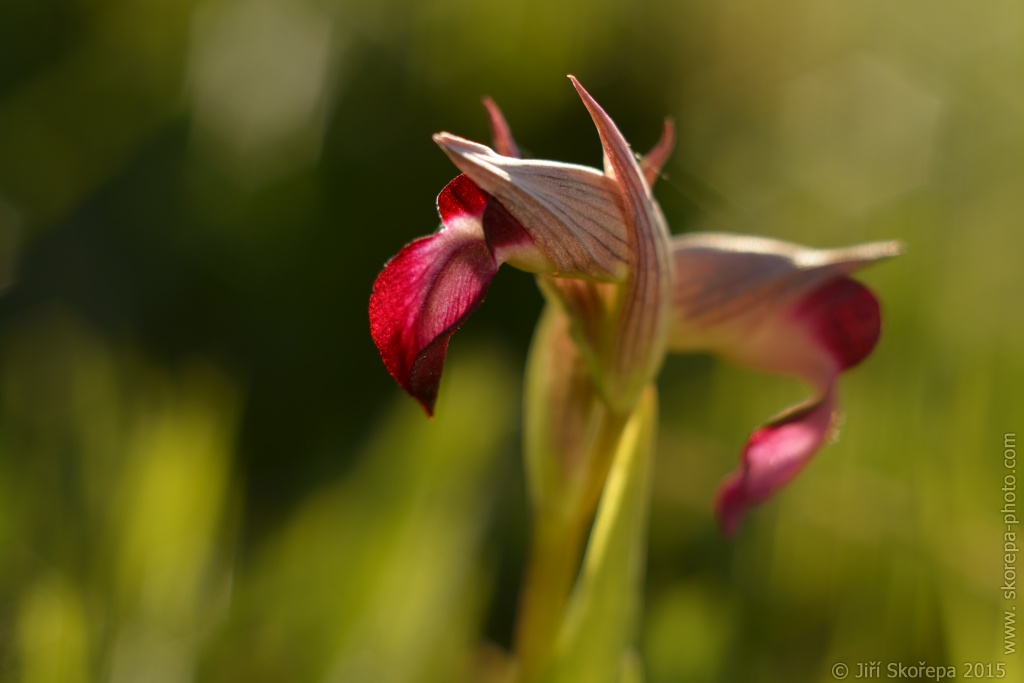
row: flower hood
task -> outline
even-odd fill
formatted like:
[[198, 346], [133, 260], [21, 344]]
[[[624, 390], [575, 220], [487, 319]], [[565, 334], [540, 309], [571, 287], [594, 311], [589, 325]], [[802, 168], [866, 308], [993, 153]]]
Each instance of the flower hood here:
[[574, 324], [602, 391], [609, 401], [627, 409], [661, 366], [668, 330], [672, 262], [666, 222], [652, 194], [644, 171], [610, 118], [574, 78], [573, 82], [597, 126], [604, 150], [606, 171], [560, 162], [520, 159], [502, 116], [489, 104], [499, 151], [445, 132], [433, 137], [462, 172], [439, 195], [437, 205], [443, 227], [437, 232], [408, 244], [387, 264], [375, 282], [370, 302], [371, 332], [387, 368], [402, 387], [432, 412], [450, 337], [481, 302], [501, 263], [548, 277], [548, 289], [574, 312]]

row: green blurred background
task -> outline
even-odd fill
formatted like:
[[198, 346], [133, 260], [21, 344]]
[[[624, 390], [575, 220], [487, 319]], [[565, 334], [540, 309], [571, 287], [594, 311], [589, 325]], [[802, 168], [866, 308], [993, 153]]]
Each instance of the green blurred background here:
[[1024, 322], [1021, 315], [1024, 184], [1024, 6], [1019, 0], [580, 2], [273, 0], [1, 0], [0, 10], [0, 325], [0, 681], [438, 681], [481, 681], [508, 645], [528, 527], [519, 452], [520, 374], [541, 299], [529, 275], [502, 271], [485, 305], [455, 338], [436, 420], [429, 421], [387, 376], [367, 332], [366, 305], [373, 277], [402, 244], [437, 227], [434, 198], [455, 171], [429, 138], [440, 129], [487, 141], [481, 95], [495, 97], [529, 155], [600, 165], [598, 137], [564, 74], [577, 74], [640, 151], [654, 143], [665, 114], [677, 120], [680, 142], [656, 191], [674, 232], [724, 229], [829, 246], [896, 237], [908, 243], [908, 255], [863, 274], [883, 300], [887, 326], [878, 352], [842, 381], [842, 434], [781, 497], [757, 512], [733, 542], [719, 537], [711, 512], [712, 494], [754, 427], [807, 392], [789, 380], [760, 377], [701, 357], [671, 358], [661, 379], [662, 415], [640, 650], [650, 682], [828, 681], [835, 662], [929, 663], [1008, 662], [1007, 680], [1024, 681], [1020, 656], [1003, 656], [1002, 440], [1024, 417]]

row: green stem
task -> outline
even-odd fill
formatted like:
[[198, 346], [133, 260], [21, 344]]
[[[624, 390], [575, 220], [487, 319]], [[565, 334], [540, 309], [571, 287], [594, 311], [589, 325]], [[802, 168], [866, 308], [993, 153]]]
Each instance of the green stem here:
[[653, 387], [648, 389], [625, 428], [598, 507], [580, 572], [570, 601], [566, 608], [550, 672], [545, 672], [544, 683], [622, 683], [625, 668], [629, 667], [629, 651], [634, 641], [641, 601], [650, 488], [649, 483], [653, 453], [653, 438], [657, 422], [656, 394]]
[[536, 520], [521, 592], [515, 639], [515, 649], [519, 665], [519, 683], [532, 683], [538, 679], [549, 659], [578, 570], [587, 525], [580, 520], [564, 520], [542, 515]]
[[535, 683], [544, 672], [562, 624], [566, 605], [576, 582], [583, 551], [595, 510], [602, 493], [627, 417], [605, 413], [600, 435], [586, 461], [587, 465], [573, 495], [566, 496], [577, 500], [571, 511], [535, 509], [532, 540], [521, 590], [514, 645], [519, 665], [519, 683]]

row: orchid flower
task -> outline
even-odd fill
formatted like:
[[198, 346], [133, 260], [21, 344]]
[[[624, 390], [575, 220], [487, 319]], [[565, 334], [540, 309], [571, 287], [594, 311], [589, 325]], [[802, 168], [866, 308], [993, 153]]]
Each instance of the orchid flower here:
[[676, 237], [672, 246], [677, 275], [673, 290], [673, 313], [669, 347], [674, 351], [711, 351], [760, 371], [796, 376], [814, 387], [815, 397], [782, 413], [752, 434], [743, 451], [740, 468], [726, 479], [719, 491], [715, 507], [725, 533], [734, 533], [744, 512], [765, 500], [792, 479], [830, 436], [836, 409], [836, 381], [839, 373], [861, 362], [875, 348], [881, 329], [880, 304], [868, 288], [849, 278], [850, 273], [871, 262], [897, 255], [901, 247], [895, 242], [871, 243], [844, 249], [818, 250], [770, 239], [723, 234], [695, 233]]
[[[462, 172], [441, 191], [437, 204], [443, 227], [435, 234], [412, 242], [388, 263], [376, 281], [370, 301], [371, 332], [387, 368], [402, 387], [432, 413], [450, 336], [482, 301], [499, 266], [505, 263], [532, 273], [553, 275], [551, 290], [562, 290], [566, 305], [577, 308], [597, 305], [588, 297], [612, 297], [599, 307], [614, 309], [609, 316], [578, 316], [575, 322], [592, 334], [581, 340], [606, 400], [624, 410], [633, 404], [660, 367], [667, 337], [671, 274], [667, 225], [636, 160], [613, 122], [581, 86], [574, 81], [600, 132], [607, 159], [607, 172], [572, 164], [514, 158], [515, 145], [497, 109], [490, 105], [499, 151], [444, 132], [433, 137]], [[576, 289], [577, 281], [593, 284]]]
[[[522, 159], [501, 111], [486, 99], [494, 139], [493, 148], [444, 132], [433, 136], [461, 173], [444, 188], [436, 201], [442, 228], [405, 246], [383, 269], [374, 284], [370, 302], [371, 332], [385, 365], [396, 381], [432, 415], [450, 338], [480, 304], [502, 263], [533, 273], [548, 302], [533, 341], [526, 374], [524, 441], [528, 487], [535, 520], [516, 637], [521, 681], [542, 680], [573, 658], [566, 653], [581, 624], [630, 621], [626, 602], [614, 602], [620, 611], [596, 619], [572, 585], [583, 541], [597, 515], [578, 585], [612, 585], [584, 574], [609, 561], [611, 528], [636, 528], [614, 518], [640, 520], [641, 512], [615, 512], [615, 500], [640, 500], [651, 449], [647, 438], [657, 421], [654, 382], [667, 352], [711, 352], [761, 371], [791, 375], [810, 385], [814, 396], [751, 433], [736, 471], [723, 482], [714, 505], [724, 533], [735, 534], [743, 515], [791, 481], [829, 438], [836, 413], [838, 376], [871, 353], [882, 329], [879, 305], [872, 292], [849, 276], [860, 267], [900, 253], [896, 242], [871, 243], [843, 249], [819, 250], [768, 239], [724, 234], [686, 234], [672, 238], [651, 189], [674, 145], [674, 128], [667, 120], [660, 140], [646, 157], [637, 158], [612, 120], [576, 80], [570, 77], [596, 126], [604, 150], [604, 170], [560, 162]], [[637, 562], [620, 561], [620, 590], [636, 592]], [[639, 540], [628, 547], [634, 556], [643, 545]]]
[[743, 451], [740, 468], [723, 483], [715, 504], [722, 527], [731, 534], [746, 510], [768, 498], [796, 475], [829, 436], [836, 407], [836, 380], [840, 372], [862, 361], [876, 344], [882, 323], [875, 295], [848, 276], [859, 267], [900, 253], [898, 242], [880, 242], [843, 249], [817, 250], [770, 239], [724, 234], [686, 234], [670, 239], [664, 218], [649, 189], [673, 147], [673, 131], [669, 122], [653, 151], [638, 162], [612, 120], [576, 80], [572, 79], [599, 132], [605, 153], [605, 171], [561, 162], [521, 159], [504, 117], [487, 99], [496, 149], [443, 132], [433, 137], [462, 173], [445, 187], [437, 199], [442, 229], [405, 246], [376, 279], [370, 303], [371, 331], [385, 364], [396, 380], [432, 414], [450, 337], [482, 301], [501, 263], [540, 275], [541, 289], [568, 315], [571, 334], [599, 397], [612, 411], [627, 412], [659, 369], [666, 349], [676, 352], [710, 351], [761, 371], [793, 375], [814, 387], [815, 395], [809, 402], [783, 413], [753, 433]]

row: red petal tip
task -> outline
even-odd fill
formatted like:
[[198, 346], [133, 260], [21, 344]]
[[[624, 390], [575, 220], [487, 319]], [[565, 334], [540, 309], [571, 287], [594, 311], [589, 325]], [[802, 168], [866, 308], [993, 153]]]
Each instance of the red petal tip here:
[[868, 288], [856, 281], [842, 276], [820, 287], [800, 303], [795, 314], [808, 320], [822, 343], [829, 351], [842, 370], [856, 365], [869, 355], [878, 342], [881, 331], [881, 315], [879, 301]]
[[489, 197], [465, 174], [461, 174], [447, 184], [437, 197], [437, 208], [443, 224], [448, 225], [455, 219], [466, 217], [477, 219], [481, 219]]
[[442, 214], [452, 226], [408, 244], [387, 264], [374, 283], [369, 308], [371, 333], [385, 366], [402, 388], [419, 401], [428, 415], [432, 415], [450, 338], [482, 301], [498, 267], [480, 229], [472, 229], [472, 224], [455, 222], [454, 217], [480, 221], [487, 201], [479, 202], [471, 182], [467, 185], [457, 179], [441, 192], [438, 202]]
[[715, 509], [723, 534], [733, 536], [738, 530], [741, 520], [748, 510], [770, 498], [793, 479], [811, 459], [828, 437], [832, 429], [835, 400], [833, 390], [830, 386], [825, 397], [819, 401], [793, 411], [778, 420], [755, 431], [751, 436], [742, 454], [740, 467], [724, 480], [716, 496]]

